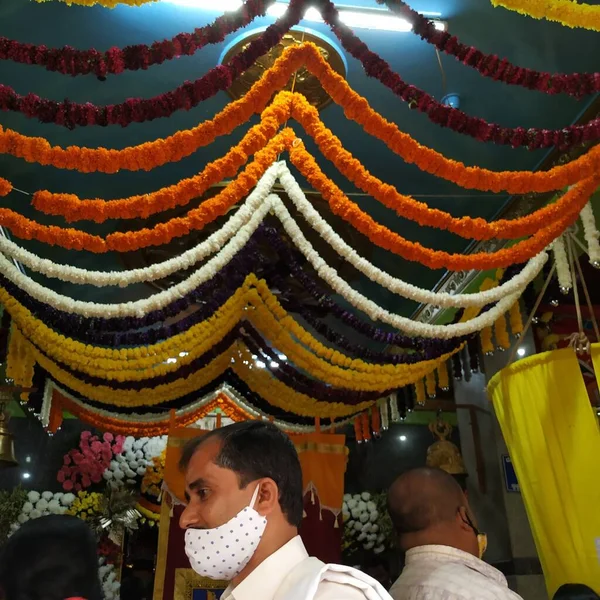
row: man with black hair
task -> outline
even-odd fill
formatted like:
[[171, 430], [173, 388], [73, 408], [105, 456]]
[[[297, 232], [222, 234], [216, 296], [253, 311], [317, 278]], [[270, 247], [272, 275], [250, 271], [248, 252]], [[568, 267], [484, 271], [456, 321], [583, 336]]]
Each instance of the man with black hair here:
[[190, 441], [183, 450], [180, 466], [185, 473], [187, 505], [180, 519], [180, 526], [186, 530], [185, 550], [193, 569], [199, 574], [213, 579], [231, 581], [222, 600], [363, 600], [367, 598], [389, 600], [389, 595], [371, 578], [350, 568], [336, 565], [326, 565], [317, 559], [309, 557], [298, 534], [298, 529], [303, 517], [302, 473], [296, 450], [290, 439], [273, 424], [262, 421], [247, 421], [223, 427]]
[[442, 469], [421, 468], [406, 472], [393, 483], [388, 493], [388, 510], [402, 550], [406, 552], [405, 567], [399, 578], [391, 588], [390, 593], [394, 600], [521, 600], [520, 596], [510, 590], [503, 574], [482, 560], [487, 544], [487, 537], [479, 531], [465, 494], [456, 480]]

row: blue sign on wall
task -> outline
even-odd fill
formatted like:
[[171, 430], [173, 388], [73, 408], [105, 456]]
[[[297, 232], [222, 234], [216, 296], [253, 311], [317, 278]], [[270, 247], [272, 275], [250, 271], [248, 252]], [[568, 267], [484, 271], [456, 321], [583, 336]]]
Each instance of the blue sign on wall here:
[[504, 474], [505, 484], [507, 492], [516, 493], [520, 493], [520, 488], [514, 468], [511, 460], [509, 455], [502, 455], [502, 459]]

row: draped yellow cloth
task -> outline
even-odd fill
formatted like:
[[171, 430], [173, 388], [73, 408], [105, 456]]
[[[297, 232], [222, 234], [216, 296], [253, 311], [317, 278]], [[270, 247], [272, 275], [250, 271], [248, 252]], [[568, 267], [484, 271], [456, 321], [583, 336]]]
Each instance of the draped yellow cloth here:
[[[600, 593], [600, 433], [574, 350], [568, 348], [536, 355], [519, 361], [500, 371], [489, 383], [488, 392], [491, 398], [516, 471], [550, 596], [564, 583], [582, 583]], [[596, 343], [593, 348], [597, 376], [600, 368], [600, 346]]]

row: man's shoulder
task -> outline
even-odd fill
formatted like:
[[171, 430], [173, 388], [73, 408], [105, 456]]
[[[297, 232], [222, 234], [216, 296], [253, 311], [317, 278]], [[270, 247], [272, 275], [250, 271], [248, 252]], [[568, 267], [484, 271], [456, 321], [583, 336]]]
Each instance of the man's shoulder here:
[[365, 595], [363, 591], [356, 586], [332, 581], [321, 581], [318, 586], [317, 591], [314, 597], [314, 600], [365, 600]]
[[519, 600], [520, 597], [506, 586], [501, 584], [466, 566], [458, 563], [446, 564], [442, 563], [431, 569], [425, 570], [408, 570], [404, 572], [391, 588], [390, 593], [394, 600]]

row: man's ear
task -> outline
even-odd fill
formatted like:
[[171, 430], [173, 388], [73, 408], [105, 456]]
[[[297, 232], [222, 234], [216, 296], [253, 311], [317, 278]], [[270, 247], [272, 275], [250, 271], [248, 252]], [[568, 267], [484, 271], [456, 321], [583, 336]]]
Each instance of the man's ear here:
[[467, 509], [465, 506], [461, 506], [457, 512], [457, 523], [461, 529], [471, 532], [472, 528], [469, 524], [469, 517]]
[[273, 512], [279, 505], [279, 490], [277, 485], [271, 478], [265, 478], [259, 482], [260, 488], [255, 508], [257, 512], [263, 516], [267, 516]]

